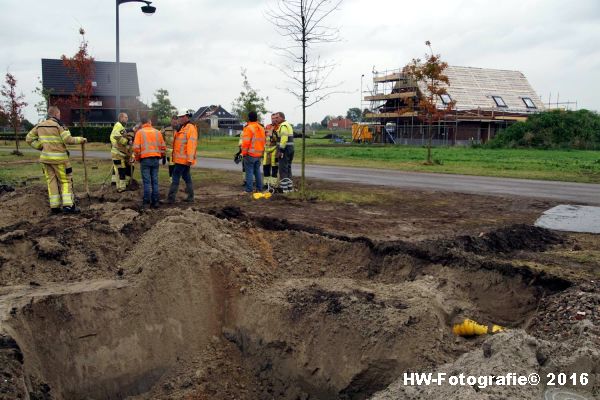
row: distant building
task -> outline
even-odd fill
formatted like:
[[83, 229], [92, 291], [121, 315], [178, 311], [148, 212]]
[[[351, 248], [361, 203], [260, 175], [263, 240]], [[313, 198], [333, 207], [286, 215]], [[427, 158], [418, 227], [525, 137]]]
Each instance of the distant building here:
[[[493, 138], [498, 131], [512, 123], [526, 120], [528, 115], [544, 110], [544, 105], [523, 74], [518, 71], [449, 66], [444, 72], [449, 78], [448, 94], [438, 99], [438, 108], [445, 108], [448, 103], [455, 101], [454, 111], [447, 115], [446, 119], [434, 125], [433, 143], [437, 144], [452, 145], [485, 142]], [[370, 111], [364, 117], [373, 124], [377, 141], [410, 144], [421, 144], [425, 142], [428, 128], [418, 117], [418, 101], [428, 91], [423, 83], [417, 84], [400, 70], [373, 74], [373, 93], [363, 99], [371, 104]]]
[[341, 118], [340, 117], [329, 120], [327, 127], [330, 130], [348, 130], [352, 128], [353, 121], [347, 118]]
[[[93, 94], [89, 103], [90, 109], [86, 117], [86, 121], [97, 124], [112, 124], [117, 120], [116, 111], [116, 62], [95, 61], [95, 73], [92, 80]], [[43, 88], [50, 91], [50, 105], [57, 105], [61, 110], [61, 119], [68, 125], [76, 124], [79, 120], [80, 111], [77, 106], [70, 104], [69, 100], [75, 91], [75, 79], [71, 76], [61, 60], [57, 59], [42, 59], [42, 80]], [[149, 108], [138, 99], [140, 95], [136, 63], [120, 63], [121, 87], [121, 111], [128, 113], [131, 119], [139, 120], [140, 112], [147, 112]]]
[[197, 122], [206, 122], [211, 129], [224, 129], [241, 130], [243, 126], [242, 122], [235, 116], [219, 105], [213, 105], [201, 107], [196, 111], [192, 117], [192, 121]]

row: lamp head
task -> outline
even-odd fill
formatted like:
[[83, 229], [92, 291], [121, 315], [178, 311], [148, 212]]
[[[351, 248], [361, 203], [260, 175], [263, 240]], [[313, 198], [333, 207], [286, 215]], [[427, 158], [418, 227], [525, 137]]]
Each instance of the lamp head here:
[[146, 2], [146, 5], [141, 7], [141, 8], [142, 11], [145, 15], [150, 16], [155, 13], [156, 9], [156, 7], [150, 5], [151, 2]]

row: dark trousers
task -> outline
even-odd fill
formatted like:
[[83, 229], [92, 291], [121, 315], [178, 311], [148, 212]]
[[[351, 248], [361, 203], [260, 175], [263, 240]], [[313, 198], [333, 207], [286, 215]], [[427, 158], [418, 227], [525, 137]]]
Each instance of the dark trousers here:
[[294, 155], [294, 146], [286, 146], [283, 152], [283, 156], [279, 162], [279, 168], [280, 186], [284, 193], [293, 191], [292, 170], [292, 163]]
[[245, 192], [253, 192], [253, 176], [256, 181], [256, 187], [257, 191], [262, 191], [261, 161], [262, 157], [257, 157], [245, 156], [243, 160], [244, 165], [245, 169]]
[[141, 164], [141, 173], [143, 184], [143, 204], [149, 204], [156, 205], [159, 201], [158, 174], [160, 157], [149, 157], [141, 159], [140, 166]]
[[191, 202], [194, 198], [194, 193], [192, 180], [190, 172], [190, 166], [186, 165], [179, 164], [175, 164], [173, 169], [172, 182], [169, 191], [168, 195], [168, 199], [170, 202], [174, 201], [179, 187], [179, 182], [182, 177], [186, 185], [187, 200]]

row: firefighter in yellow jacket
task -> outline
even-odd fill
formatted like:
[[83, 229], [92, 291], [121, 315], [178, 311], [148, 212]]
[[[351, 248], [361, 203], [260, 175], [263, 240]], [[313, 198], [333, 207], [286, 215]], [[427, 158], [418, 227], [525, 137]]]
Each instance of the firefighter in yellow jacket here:
[[292, 163], [294, 156], [294, 144], [293, 129], [289, 122], [286, 121], [285, 116], [283, 112], [275, 112], [273, 122], [278, 125], [277, 132], [279, 139], [277, 151], [277, 156], [279, 160], [279, 185], [283, 193], [289, 193], [293, 191], [292, 170]]
[[124, 192], [131, 180], [132, 171], [131, 164], [133, 138], [135, 133], [132, 129], [126, 129], [125, 126], [128, 121], [128, 115], [125, 113], [120, 113], [118, 117], [118, 121], [114, 126], [110, 136], [111, 146], [111, 156], [113, 163], [113, 175], [116, 180], [117, 192]]
[[173, 143], [174, 135], [178, 130], [178, 117], [174, 115], [171, 119], [170, 125], [162, 129], [161, 133], [164, 139], [166, 146], [166, 157], [161, 160], [164, 166], [168, 161], [168, 165], [169, 177], [172, 182], [173, 169], [175, 165], [172, 154], [173, 152]]
[[272, 123], [266, 126], [265, 131], [266, 131], [267, 141], [263, 158], [263, 166], [264, 184], [269, 189], [275, 189], [278, 185], [278, 168], [277, 147], [279, 140], [277, 132], [278, 126], [275, 122], [276, 118], [274, 114], [271, 117]]
[[66, 147], [67, 144], [77, 144], [86, 143], [87, 139], [83, 137], [73, 137], [60, 120], [60, 109], [51, 105], [48, 109], [48, 120], [40, 123], [33, 128], [26, 136], [26, 142], [33, 148], [41, 151], [40, 160], [47, 183], [51, 212], [55, 214], [62, 211], [68, 213], [76, 213], [80, 210], [75, 206], [75, 200], [73, 191], [72, 170], [69, 160], [69, 154]]

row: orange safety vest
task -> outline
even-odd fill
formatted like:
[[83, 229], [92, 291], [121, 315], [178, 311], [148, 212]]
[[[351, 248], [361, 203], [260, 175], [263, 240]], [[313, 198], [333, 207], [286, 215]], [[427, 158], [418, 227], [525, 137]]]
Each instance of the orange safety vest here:
[[190, 165], [195, 165], [196, 163], [197, 144], [198, 134], [196, 126], [192, 123], [189, 122], [180, 128], [180, 130], [174, 134], [173, 145], [173, 152], [172, 159], [175, 164]]
[[257, 122], [249, 122], [244, 128], [242, 134], [242, 143], [241, 147], [243, 156], [248, 155], [252, 157], [262, 157], [264, 152], [265, 148], [266, 137], [264, 128]]
[[162, 134], [157, 130], [152, 127], [151, 123], [145, 124], [136, 132], [133, 145], [133, 151], [137, 160], [150, 157], [164, 157], [166, 149], [166, 146]]

